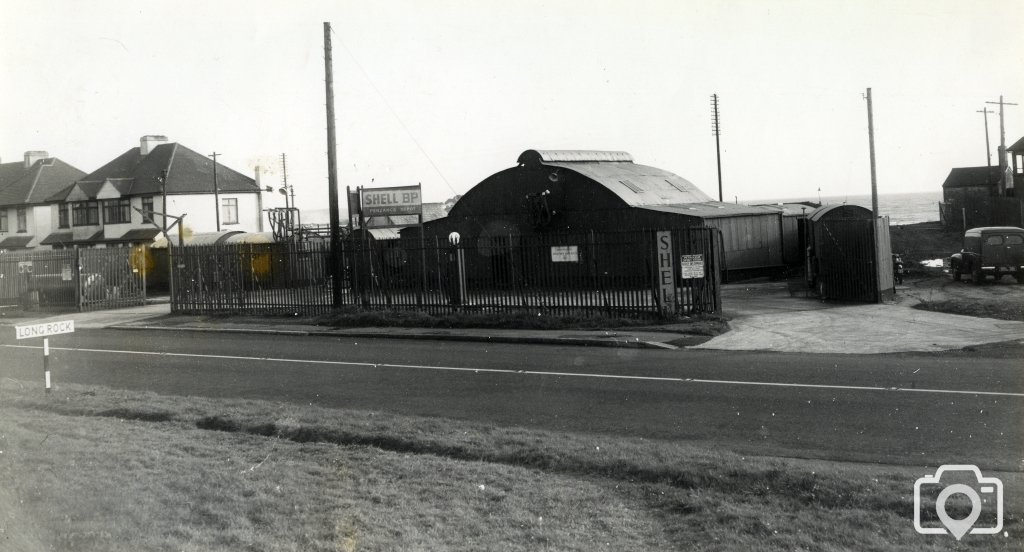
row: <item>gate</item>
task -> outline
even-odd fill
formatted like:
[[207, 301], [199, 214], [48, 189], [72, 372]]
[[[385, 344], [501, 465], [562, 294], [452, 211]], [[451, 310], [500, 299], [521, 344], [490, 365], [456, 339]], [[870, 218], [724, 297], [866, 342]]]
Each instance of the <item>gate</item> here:
[[77, 249], [22, 252], [11, 252], [0, 255], [0, 306], [18, 305], [58, 309], [97, 310], [146, 304], [145, 274], [150, 267], [148, 248], [138, 248]]
[[816, 221], [814, 228], [814, 255], [812, 259], [815, 264], [816, 290], [822, 299], [849, 301], [876, 302], [878, 293], [876, 271], [874, 224], [872, 220], [836, 219]]

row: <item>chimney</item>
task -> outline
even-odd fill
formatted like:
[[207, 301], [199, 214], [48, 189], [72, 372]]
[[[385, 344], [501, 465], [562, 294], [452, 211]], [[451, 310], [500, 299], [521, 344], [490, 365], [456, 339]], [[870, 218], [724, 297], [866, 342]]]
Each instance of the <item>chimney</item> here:
[[26, 151], [24, 155], [24, 165], [25, 169], [28, 169], [38, 161], [43, 159], [47, 159], [49, 156], [47, 151]]
[[140, 153], [144, 156], [151, 152], [155, 147], [161, 144], [167, 143], [168, 140], [166, 136], [162, 135], [146, 135], [141, 137], [140, 142]]

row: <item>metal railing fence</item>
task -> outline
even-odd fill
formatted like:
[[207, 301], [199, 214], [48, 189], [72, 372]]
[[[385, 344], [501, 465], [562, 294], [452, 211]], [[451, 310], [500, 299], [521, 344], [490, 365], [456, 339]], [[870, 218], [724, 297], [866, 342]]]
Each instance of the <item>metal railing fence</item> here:
[[[367, 237], [343, 240], [337, 279], [331, 275], [329, 244], [321, 241], [181, 247], [171, 250], [174, 282], [171, 304], [172, 312], [189, 313], [299, 312], [313, 315], [332, 310], [332, 286], [339, 285], [342, 305], [372, 310], [416, 310], [433, 313], [462, 312], [533, 312], [549, 314], [643, 316], [669, 311], [684, 314], [720, 310], [718, 269], [721, 256], [715, 228], [688, 228], [671, 230], [676, 292], [667, 306], [658, 294], [655, 231], [602, 233], [487, 236], [467, 239], [454, 246], [439, 238], [419, 239], [374, 240]], [[684, 255], [701, 258], [706, 268], [700, 277], [683, 278], [678, 260]]]

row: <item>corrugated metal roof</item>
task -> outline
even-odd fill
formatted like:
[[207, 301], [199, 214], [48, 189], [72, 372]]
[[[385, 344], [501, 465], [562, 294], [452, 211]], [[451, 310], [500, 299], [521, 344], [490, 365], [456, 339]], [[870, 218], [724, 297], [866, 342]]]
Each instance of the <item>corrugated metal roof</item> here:
[[648, 210], [705, 218], [717, 218], [741, 216], [773, 215], [777, 216], [780, 212], [770, 208], [712, 201], [707, 202], [665, 205], [651, 205], [639, 207]]
[[[197, 233], [184, 238], [184, 246], [211, 245], [218, 245], [224, 243], [231, 236], [243, 233], [240, 231], [224, 231], [218, 232]], [[152, 248], [162, 249], [167, 247], [167, 240], [163, 236], [153, 241]], [[177, 247], [179, 240], [176, 232], [171, 232], [171, 243]]]
[[756, 204], [755, 206], [781, 211], [786, 216], [805, 216], [821, 206], [810, 202], [805, 203], [787, 203], [765, 204]]
[[240, 233], [229, 236], [224, 240], [223, 244], [254, 244], [275, 243], [275, 239], [272, 232], [259, 232], [257, 233]]
[[367, 229], [371, 236], [378, 240], [385, 240], [400, 239], [400, 233], [398, 228], [376, 228], [374, 229]]
[[819, 208], [810, 213], [808, 219], [812, 221], [818, 221], [827, 215], [833, 219], [871, 219], [872, 213], [871, 209], [856, 205], [846, 204], [839, 204], [835, 205], [827, 205]]
[[599, 162], [575, 163], [549, 162], [544, 166], [558, 167], [578, 173], [601, 184], [614, 193], [630, 206], [671, 205], [712, 201], [712, 198], [704, 193], [692, 183], [670, 172], [653, 167], [626, 162]]
[[519, 157], [517, 162], [521, 164], [531, 164], [555, 162], [634, 162], [633, 158], [628, 152], [618, 151], [574, 150], [526, 150]]

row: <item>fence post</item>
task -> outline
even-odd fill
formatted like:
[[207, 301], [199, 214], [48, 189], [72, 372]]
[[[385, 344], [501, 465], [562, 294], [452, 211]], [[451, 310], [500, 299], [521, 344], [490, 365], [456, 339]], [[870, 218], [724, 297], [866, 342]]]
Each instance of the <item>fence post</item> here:
[[82, 260], [81, 249], [77, 246], [74, 247], [75, 264], [74, 277], [75, 281], [76, 303], [77, 310], [82, 313], [84, 306], [84, 301], [82, 281]]

